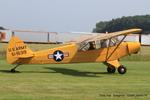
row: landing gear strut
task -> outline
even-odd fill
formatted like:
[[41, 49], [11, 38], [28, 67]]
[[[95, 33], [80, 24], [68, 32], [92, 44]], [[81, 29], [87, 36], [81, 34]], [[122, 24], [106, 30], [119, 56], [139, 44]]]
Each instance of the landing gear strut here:
[[20, 66], [19, 65], [18, 63], [15, 67], [10, 70], [13, 74], [14, 73], [17, 71], [15, 69]]

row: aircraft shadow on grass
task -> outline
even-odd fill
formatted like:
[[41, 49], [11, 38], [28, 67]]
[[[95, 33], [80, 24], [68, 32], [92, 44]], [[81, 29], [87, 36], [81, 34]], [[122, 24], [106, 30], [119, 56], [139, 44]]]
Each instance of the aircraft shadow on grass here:
[[[81, 77], [101, 77], [97, 75], [102, 74], [107, 74], [108, 76], [108, 73], [106, 72], [92, 72], [84, 71], [80, 71], [73, 69], [62, 68], [54, 67], [45, 67], [43, 68], [47, 69], [51, 71], [17, 71], [14, 73], [13, 74], [17, 73], [15, 74], [20, 73], [60, 73], [64, 75], [67, 75]], [[11, 70], [0, 70], [1, 73], [13, 73], [9, 71]]]
[[60, 68], [56, 67], [58, 68], [50, 67], [45, 67], [45, 69], [53, 70], [54, 72], [51, 73], [60, 73], [64, 75], [67, 75], [81, 77], [101, 77], [96, 75], [98, 74], [109, 74], [105, 72], [88, 72], [86, 71], [82, 72], [84, 71], [79, 71], [74, 69]]
[[[1, 73], [13, 73], [9, 70], [0, 70]], [[16, 71], [15, 73], [22, 73], [20, 71]]]

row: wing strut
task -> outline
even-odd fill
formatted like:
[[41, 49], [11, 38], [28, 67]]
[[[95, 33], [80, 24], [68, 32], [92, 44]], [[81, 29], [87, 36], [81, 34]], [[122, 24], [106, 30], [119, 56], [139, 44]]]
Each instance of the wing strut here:
[[109, 42], [107, 50], [106, 59], [107, 62], [108, 58], [107, 60], [109, 51], [111, 39], [110, 37]]
[[109, 41], [109, 45], [107, 50], [106, 61], [108, 61], [108, 60], [114, 53], [123, 41], [126, 37], [128, 35], [124, 35], [124, 36], [117, 46], [109, 56], [108, 53], [109, 55], [109, 51], [111, 39], [110, 37]]

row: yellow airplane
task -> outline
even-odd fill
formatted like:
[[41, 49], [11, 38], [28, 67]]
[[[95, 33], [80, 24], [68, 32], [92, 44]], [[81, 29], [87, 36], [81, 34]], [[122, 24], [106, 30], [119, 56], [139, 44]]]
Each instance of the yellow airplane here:
[[[11, 40], [9, 42], [7, 50], [7, 61], [9, 64], [13, 64], [17, 65], [15, 67], [11, 69], [11, 73], [17, 71], [15, 70], [19, 65], [26, 64], [55, 64], [74, 63], [79, 63], [98, 62], [103, 62], [107, 67], [108, 74], [109, 73], [115, 73], [116, 69], [118, 69], [119, 74], [123, 74], [126, 73], [126, 67], [125, 67], [119, 63], [119, 59], [128, 55], [133, 54], [137, 54], [140, 49], [140, 43], [138, 42], [123, 42], [123, 41], [129, 33], [130, 34], [139, 33], [143, 30], [139, 29], [131, 29], [127, 30], [105, 34], [101, 34], [94, 36], [87, 37], [78, 41], [74, 42], [67, 43], [61, 46], [46, 50], [43, 50], [34, 52], [29, 48], [27, 46], [24, 42], [17, 37], [16, 36], [12, 36]], [[118, 40], [120, 36], [121, 40]]]

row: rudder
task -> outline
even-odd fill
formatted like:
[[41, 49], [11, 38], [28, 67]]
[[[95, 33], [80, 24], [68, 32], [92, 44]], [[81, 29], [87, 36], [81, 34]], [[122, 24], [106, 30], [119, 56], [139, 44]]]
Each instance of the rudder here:
[[22, 40], [15, 36], [12, 36], [12, 37], [9, 42], [7, 49], [7, 56], [6, 54], [7, 58], [7, 62], [11, 64], [17, 64], [21, 61], [18, 60], [21, 58], [28, 58], [33, 57], [33, 53]]

